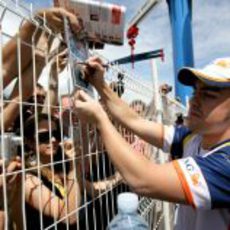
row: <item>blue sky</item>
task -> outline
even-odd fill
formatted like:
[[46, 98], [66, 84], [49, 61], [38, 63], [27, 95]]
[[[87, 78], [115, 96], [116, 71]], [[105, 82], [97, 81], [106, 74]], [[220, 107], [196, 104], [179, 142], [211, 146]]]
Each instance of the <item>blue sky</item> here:
[[[229, 28], [230, 16], [229, 12], [230, 6], [230, 0], [193, 0], [193, 36], [194, 56], [195, 66], [200, 67], [214, 59], [219, 57], [230, 56], [230, 26]], [[163, 48], [165, 52], [166, 56], [165, 62], [158, 61], [159, 80], [162, 83], [166, 82], [173, 85], [174, 84], [172, 51], [171, 34], [170, 24], [168, 14], [168, 8], [165, 0], [162, 0], [151, 12], [140, 25], [140, 34], [137, 39], [136, 52], [138, 53]], [[138, 78], [139, 78], [146, 82], [151, 82], [151, 69], [149, 60], [139, 63], [135, 63], [135, 69], [133, 70], [130, 65], [124, 66], [132, 71], [134, 71]], [[125, 5], [127, 7], [126, 22], [128, 23], [145, 1], [143, 0], [108, 0], [108, 2]], [[125, 45], [121, 47], [111, 46], [106, 46], [102, 53], [111, 60], [122, 57], [130, 54], [130, 49], [125, 40]], [[26, 0], [26, 2], [32, 2], [41, 7], [51, 6], [52, 2], [51, 0], [42, 0], [36, 1]]]

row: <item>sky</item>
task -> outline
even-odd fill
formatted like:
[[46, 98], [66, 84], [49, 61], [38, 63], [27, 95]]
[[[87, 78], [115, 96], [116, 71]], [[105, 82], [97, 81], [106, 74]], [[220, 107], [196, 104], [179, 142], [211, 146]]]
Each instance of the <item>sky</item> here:
[[[229, 12], [230, 6], [230, 0], [193, 0], [193, 17], [192, 24], [193, 36], [194, 58], [195, 66], [199, 68], [207, 64], [214, 59], [220, 57], [230, 56], [230, 26], [229, 28], [230, 16]], [[173, 52], [171, 38], [171, 30], [167, 5], [166, 0], [161, 0], [160, 2], [139, 25], [140, 33], [136, 41], [135, 53], [138, 53], [163, 48], [165, 53], [165, 60], [163, 63], [159, 58], [157, 62], [160, 84], [167, 83], [174, 86], [173, 57]], [[124, 67], [133, 72], [137, 79], [138, 79], [149, 84], [152, 82], [150, 60], [137, 63], [135, 63], [135, 68], [131, 69], [131, 64], [125, 65]], [[138, 9], [146, 2], [143, 0], [107, 0], [108, 3], [121, 4], [127, 7], [126, 16], [126, 25], [132, 17], [137, 14]], [[130, 54], [130, 48], [125, 39], [124, 46], [119, 47], [106, 45], [104, 50], [100, 52], [110, 60], [113, 60]], [[26, 0], [27, 3], [33, 3], [35, 8], [43, 8], [52, 5], [52, 0]], [[12, 24], [12, 20], [6, 23]]]

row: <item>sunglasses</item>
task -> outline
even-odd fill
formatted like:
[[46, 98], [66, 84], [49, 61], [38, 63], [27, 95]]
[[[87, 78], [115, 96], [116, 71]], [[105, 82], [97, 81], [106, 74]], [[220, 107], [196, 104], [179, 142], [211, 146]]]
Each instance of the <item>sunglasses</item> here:
[[53, 132], [45, 131], [47, 132], [42, 132], [38, 133], [38, 137], [39, 143], [49, 143], [50, 141], [50, 136], [51, 138], [54, 137], [57, 141], [61, 141], [61, 135], [59, 131], [55, 130], [51, 131]]
[[32, 96], [29, 98], [28, 102], [31, 103], [35, 103], [35, 97], [37, 98], [37, 103], [40, 103], [38, 104], [42, 103], [41, 104], [44, 103], [46, 96], [44, 95], [37, 94], [36, 96]]

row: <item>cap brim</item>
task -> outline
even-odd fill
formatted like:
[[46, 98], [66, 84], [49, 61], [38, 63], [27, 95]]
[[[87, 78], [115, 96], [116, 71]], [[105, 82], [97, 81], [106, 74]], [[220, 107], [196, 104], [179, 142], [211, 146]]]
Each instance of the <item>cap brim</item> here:
[[179, 82], [187, 86], [194, 86], [197, 80], [199, 80], [203, 82], [208, 85], [218, 87], [230, 87], [230, 82], [226, 82], [218, 80], [216, 79], [218, 78], [211, 77], [203, 72], [199, 70], [193, 68], [189, 68], [187, 67], [181, 69], [178, 74], [178, 78]]
[[193, 86], [197, 80], [198, 78], [196, 74], [195, 73], [195, 69], [191, 68], [183, 68], [179, 71], [178, 76], [178, 78], [179, 82], [187, 86]]

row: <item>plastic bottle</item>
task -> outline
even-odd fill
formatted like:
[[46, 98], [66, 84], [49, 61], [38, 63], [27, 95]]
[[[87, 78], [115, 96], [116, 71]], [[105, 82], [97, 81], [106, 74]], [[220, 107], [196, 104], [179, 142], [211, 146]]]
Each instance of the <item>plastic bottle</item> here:
[[139, 216], [137, 212], [138, 206], [138, 197], [136, 194], [132, 193], [122, 193], [118, 195], [118, 213], [110, 223], [107, 228], [107, 230], [149, 230], [148, 224]]

